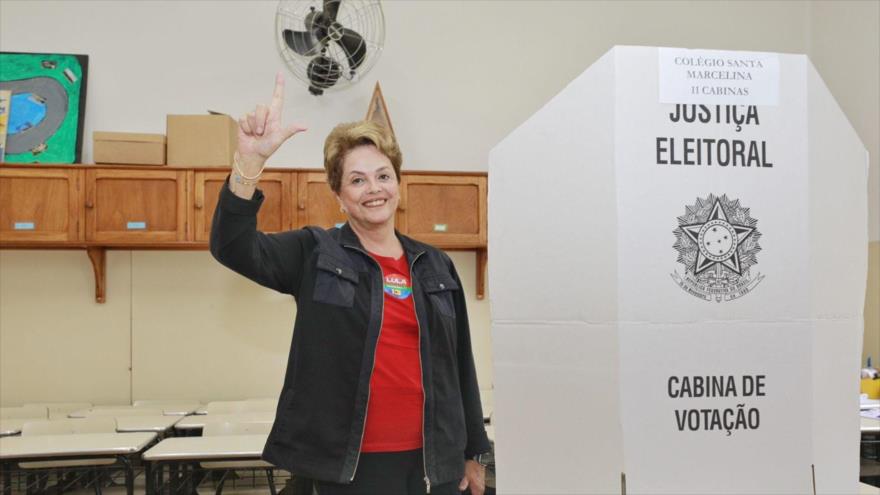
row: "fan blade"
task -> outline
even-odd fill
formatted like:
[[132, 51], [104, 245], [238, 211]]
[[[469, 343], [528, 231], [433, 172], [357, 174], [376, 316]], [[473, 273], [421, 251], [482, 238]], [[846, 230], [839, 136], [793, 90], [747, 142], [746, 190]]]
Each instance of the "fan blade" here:
[[356, 32], [347, 28], [341, 28], [342, 35], [340, 39], [335, 41], [342, 47], [348, 59], [350, 71], [354, 71], [363, 63], [366, 57], [367, 48], [363, 38]]
[[335, 22], [338, 12], [341, 0], [324, 0], [323, 5], [323, 11], [329, 22]]
[[283, 37], [287, 46], [297, 53], [304, 56], [309, 56], [316, 55], [321, 45], [311, 33], [299, 31], [293, 31], [286, 28], [283, 32]]

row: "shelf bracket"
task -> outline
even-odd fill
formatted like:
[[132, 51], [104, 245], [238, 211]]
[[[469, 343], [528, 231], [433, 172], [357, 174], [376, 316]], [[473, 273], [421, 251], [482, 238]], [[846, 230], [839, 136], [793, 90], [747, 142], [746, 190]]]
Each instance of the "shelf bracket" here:
[[87, 247], [87, 253], [93, 267], [95, 279], [95, 298], [97, 303], [101, 304], [105, 303], [106, 298], [105, 294], [106, 286], [106, 248], [102, 247]]
[[480, 248], [476, 250], [476, 299], [483, 300], [485, 296], [486, 275], [488, 255], [487, 248]]

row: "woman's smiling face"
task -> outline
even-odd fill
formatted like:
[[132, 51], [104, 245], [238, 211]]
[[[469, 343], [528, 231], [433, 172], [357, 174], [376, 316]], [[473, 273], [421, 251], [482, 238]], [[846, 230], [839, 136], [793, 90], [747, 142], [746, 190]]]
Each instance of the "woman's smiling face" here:
[[390, 222], [393, 226], [395, 214], [399, 203], [399, 183], [390, 160], [372, 144], [358, 146], [351, 150], [343, 161], [343, 170], [338, 198], [342, 207], [352, 223], [368, 228], [373, 228]]

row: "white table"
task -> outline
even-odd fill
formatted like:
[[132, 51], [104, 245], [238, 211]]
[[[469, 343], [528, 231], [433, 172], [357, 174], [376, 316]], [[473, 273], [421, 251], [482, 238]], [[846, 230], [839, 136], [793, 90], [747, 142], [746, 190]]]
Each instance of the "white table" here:
[[[163, 411], [164, 415], [183, 416], [187, 415], [192, 414], [200, 407], [199, 405], [185, 406], [182, 405], [178, 406], [167, 405], [169, 406], [162, 406], [161, 408]], [[149, 406], [142, 406], [145, 408], [149, 408]]]
[[190, 411], [190, 413], [203, 406], [199, 401], [193, 400], [138, 400], [133, 403], [133, 407], [138, 408], [148, 408], [153, 409], [157, 408], [171, 411], [175, 410], [180, 411]]
[[251, 412], [245, 412], [233, 414], [203, 415], [196, 415], [188, 416], [183, 418], [175, 424], [175, 429], [180, 430], [188, 430], [203, 429], [206, 423], [215, 422], [234, 422], [257, 423], [270, 423], [274, 422], [275, 416], [275, 411], [255, 411]]
[[861, 433], [880, 433], [880, 419], [875, 419], [860, 417], [860, 429]]
[[[148, 416], [121, 416], [116, 418], [117, 426], [117, 432], [121, 433], [138, 432], [148, 432], [163, 433], [171, 428], [184, 417], [180, 416], [162, 416], [150, 415]], [[0, 437], [15, 435], [20, 434], [25, 423], [33, 421], [46, 421], [45, 417], [36, 419], [5, 419], [0, 422]]]
[[859, 485], [859, 495], [880, 495], [880, 488], [860, 482]]
[[15, 435], [20, 433], [25, 423], [33, 421], [45, 421], [47, 418], [9, 418], [0, 420], [0, 437]]
[[211, 460], [236, 458], [259, 459], [268, 438], [268, 434], [254, 434], [250, 435], [238, 435], [195, 437], [176, 437], [163, 440], [142, 454], [142, 460], [154, 462], [188, 460]]
[[184, 417], [182, 416], [170, 416], [166, 415], [160, 416], [151, 415], [147, 416], [121, 416], [116, 418], [117, 426], [117, 432], [152, 432], [160, 434], [165, 432], [171, 428]]
[[48, 459], [78, 459], [105, 456], [115, 456], [125, 467], [127, 494], [134, 495], [134, 476], [130, 456], [139, 453], [157, 437], [155, 433], [141, 433], [101, 433], [4, 437], [0, 439], [0, 462], [3, 474], [3, 494], [11, 494], [11, 469], [14, 464], [21, 462], [44, 461]]
[[152, 411], [161, 410], [165, 416], [185, 416], [194, 412], [198, 407], [160, 405], [154, 406], [145, 405], [143, 406], [117, 405], [119, 406], [95, 406], [91, 408], [74, 411], [67, 416], [70, 418], [83, 418], [88, 416], [95, 411], [107, 412], [108, 411], [125, 411], [125, 414], [134, 414], [139, 410]]
[[860, 401], [860, 410], [863, 410], [875, 408], [880, 408], [880, 399], [865, 399]]
[[[155, 493], [154, 487], [161, 487], [163, 483], [163, 470], [165, 466], [171, 467], [171, 472], [177, 472], [179, 467], [188, 483], [192, 483], [193, 477], [186, 475], [186, 470], [193, 467], [195, 463], [202, 461], [220, 460], [227, 461], [259, 460], [268, 438], [268, 434], [213, 436], [203, 437], [178, 437], [165, 439], [142, 454], [142, 459], [146, 466], [146, 490], [148, 494]], [[186, 492], [191, 494], [193, 486], [188, 486]]]

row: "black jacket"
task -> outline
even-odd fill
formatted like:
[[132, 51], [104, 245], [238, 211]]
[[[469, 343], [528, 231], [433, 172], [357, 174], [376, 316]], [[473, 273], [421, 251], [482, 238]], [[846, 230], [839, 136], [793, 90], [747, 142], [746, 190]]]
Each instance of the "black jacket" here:
[[[378, 263], [369, 256], [348, 224], [328, 230], [314, 227], [268, 235], [256, 230], [256, 214], [264, 198], [258, 189], [251, 201], [237, 197], [224, 185], [214, 215], [210, 241], [211, 254], [225, 266], [266, 287], [294, 296], [298, 306], [286, 374], [273, 427], [263, 452], [264, 460], [293, 473], [325, 481], [348, 483], [355, 477], [365, 423], [370, 381], [384, 307], [383, 277]], [[461, 479], [465, 458], [491, 449], [485, 431], [473, 358], [464, 295], [453, 264], [445, 252], [398, 234], [411, 269], [414, 303], [420, 331], [419, 344], [425, 402], [423, 416], [425, 473], [431, 485]]]

